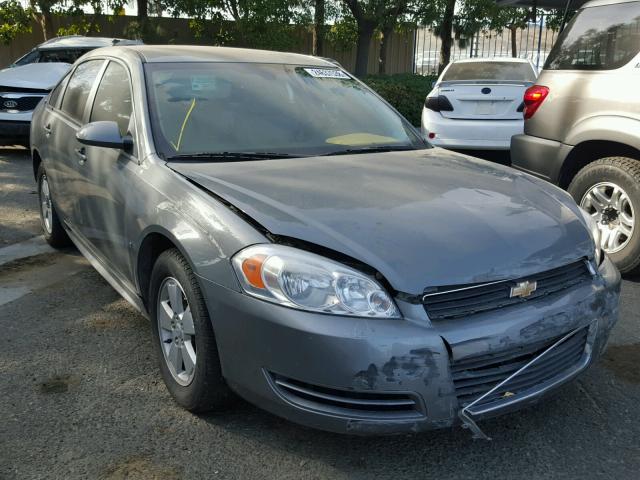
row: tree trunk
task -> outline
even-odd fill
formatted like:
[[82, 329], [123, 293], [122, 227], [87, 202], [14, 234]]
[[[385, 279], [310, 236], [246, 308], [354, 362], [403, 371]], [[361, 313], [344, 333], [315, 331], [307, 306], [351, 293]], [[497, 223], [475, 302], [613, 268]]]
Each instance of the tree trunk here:
[[451, 52], [453, 41], [452, 35], [453, 29], [453, 21], [455, 10], [455, 6], [456, 0], [447, 0], [442, 24], [441, 37], [442, 42], [441, 44], [439, 64], [438, 72], [441, 74], [443, 70], [448, 64], [450, 62]]
[[368, 70], [368, 61], [369, 57], [371, 40], [375, 29], [375, 25], [373, 22], [365, 20], [358, 20], [358, 33], [356, 53], [356, 58], [355, 75], [358, 77], [362, 77], [366, 75]]
[[382, 39], [380, 45], [380, 54], [378, 74], [386, 74], [386, 64], [388, 57], [388, 51], [390, 47], [390, 39], [393, 31], [393, 27], [386, 27], [382, 33]]
[[137, 15], [140, 20], [146, 20], [148, 17], [148, 0], [137, 0]]
[[313, 55], [319, 56], [323, 56], [324, 52], [325, 7], [325, 0], [315, 0], [314, 17], [313, 42]]
[[511, 46], [512, 56], [513, 58], [517, 58], [517, 28], [511, 27], [510, 28]]

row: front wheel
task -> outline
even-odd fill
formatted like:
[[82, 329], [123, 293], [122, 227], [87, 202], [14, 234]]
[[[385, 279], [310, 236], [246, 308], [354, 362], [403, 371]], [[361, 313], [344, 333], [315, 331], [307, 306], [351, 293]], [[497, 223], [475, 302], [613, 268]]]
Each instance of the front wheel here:
[[160, 362], [161, 373], [167, 388], [178, 404], [190, 411], [199, 412], [224, 408], [229, 402], [231, 395], [222, 375], [221, 367], [216, 342], [206, 306], [195, 275], [187, 262], [177, 249], [170, 249], [160, 255], [154, 266], [151, 277], [149, 301], [153, 339]]
[[622, 273], [640, 273], [640, 226], [636, 225], [640, 214], [640, 161], [624, 157], [610, 157], [598, 160], [581, 169], [571, 183], [568, 190], [578, 204], [596, 219], [601, 235], [601, 246]]

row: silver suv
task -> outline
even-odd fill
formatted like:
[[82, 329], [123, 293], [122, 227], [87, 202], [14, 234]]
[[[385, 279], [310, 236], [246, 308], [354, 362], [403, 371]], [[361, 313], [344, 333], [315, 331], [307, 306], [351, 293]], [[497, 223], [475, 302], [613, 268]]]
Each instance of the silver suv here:
[[640, 225], [636, 227], [640, 213], [640, 94], [640, 1], [595, 0], [584, 5], [561, 35], [549, 56], [536, 84], [525, 92], [525, 134], [512, 137], [511, 150], [513, 166], [550, 181], [568, 190], [577, 202], [597, 220], [601, 233], [602, 246], [623, 273], [640, 272]]

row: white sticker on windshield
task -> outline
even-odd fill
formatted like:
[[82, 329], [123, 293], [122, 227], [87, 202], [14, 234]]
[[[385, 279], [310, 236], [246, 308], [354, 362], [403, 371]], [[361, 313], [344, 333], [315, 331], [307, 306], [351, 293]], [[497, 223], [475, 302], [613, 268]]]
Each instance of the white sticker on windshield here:
[[335, 69], [308, 68], [303, 69], [312, 76], [318, 78], [328, 78], [347, 79], [351, 79], [351, 77], [341, 70]]

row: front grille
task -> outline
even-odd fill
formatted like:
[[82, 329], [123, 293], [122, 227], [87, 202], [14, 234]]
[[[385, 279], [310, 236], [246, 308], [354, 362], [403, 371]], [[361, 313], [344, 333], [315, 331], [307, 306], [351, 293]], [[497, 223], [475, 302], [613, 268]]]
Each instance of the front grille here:
[[[519, 279], [482, 284], [442, 287], [432, 293], [425, 294], [423, 298], [423, 305], [428, 315], [431, 320], [441, 320], [468, 316], [538, 299], [576, 286], [593, 278], [585, 260], [581, 260], [568, 265]], [[511, 288], [524, 280], [537, 283], [537, 289], [529, 297], [511, 297]]]
[[302, 407], [337, 415], [341, 415], [350, 417], [395, 419], [412, 418], [422, 416], [418, 402], [412, 395], [401, 393], [390, 393], [358, 392], [318, 386], [295, 380], [278, 375], [270, 374], [273, 383], [278, 393], [292, 403]]
[[0, 110], [5, 111], [31, 111], [35, 109], [38, 104], [44, 97], [44, 95], [26, 95], [21, 97], [17, 97], [14, 95], [8, 96], [4, 96], [0, 92]]
[[[451, 367], [453, 380], [457, 397], [461, 406], [467, 406], [524, 366], [563, 337], [559, 337], [543, 343], [452, 362]], [[511, 397], [507, 392], [514, 395], [518, 395], [574, 367], [581, 361], [584, 354], [589, 328], [585, 327], [556, 347], [543, 357], [490, 395], [480, 401], [477, 405], [484, 405]], [[504, 398], [505, 393], [510, 396]]]

